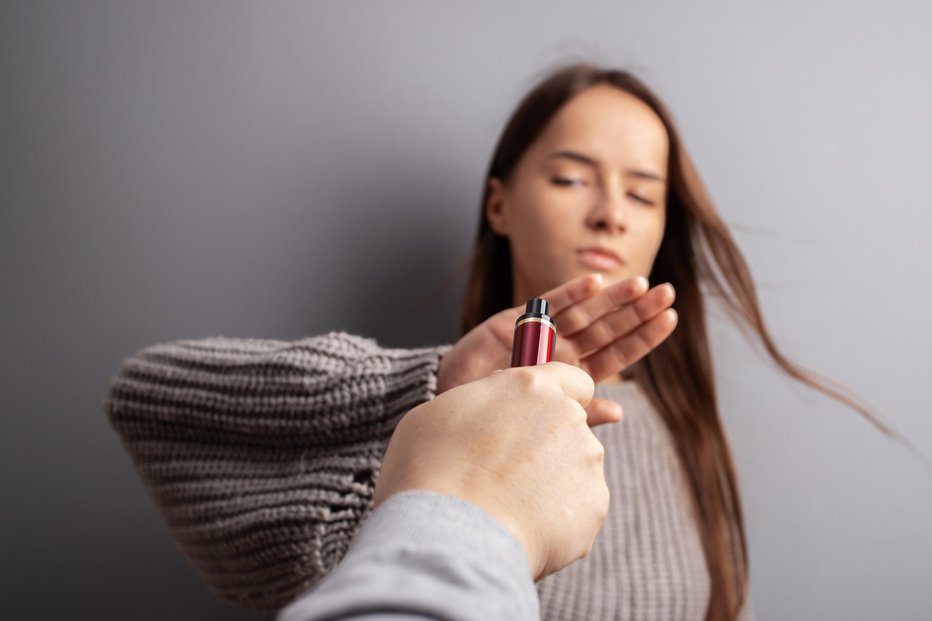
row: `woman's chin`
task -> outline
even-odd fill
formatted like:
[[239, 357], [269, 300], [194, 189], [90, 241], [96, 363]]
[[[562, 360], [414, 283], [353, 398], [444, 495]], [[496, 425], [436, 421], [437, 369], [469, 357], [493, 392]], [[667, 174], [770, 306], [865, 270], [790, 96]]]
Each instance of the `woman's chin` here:
[[612, 269], [589, 267], [582, 267], [572, 278], [584, 276], [590, 274], [602, 274], [603, 277], [606, 284], [616, 282], [623, 280], [629, 276], [624, 267], [620, 267]]

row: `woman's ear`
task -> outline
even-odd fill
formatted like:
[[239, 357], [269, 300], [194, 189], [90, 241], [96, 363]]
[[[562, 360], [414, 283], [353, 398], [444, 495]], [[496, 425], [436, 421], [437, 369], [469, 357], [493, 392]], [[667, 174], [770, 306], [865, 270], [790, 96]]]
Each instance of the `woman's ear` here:
[[500, 179], [492, 176], [488, 181], [488, 195], [485, 207], [485, 214], [492, 230], [499, 235], [507, 236], [508, 230], [508, 225], [505, 208], [505, 197], [504, 186]]

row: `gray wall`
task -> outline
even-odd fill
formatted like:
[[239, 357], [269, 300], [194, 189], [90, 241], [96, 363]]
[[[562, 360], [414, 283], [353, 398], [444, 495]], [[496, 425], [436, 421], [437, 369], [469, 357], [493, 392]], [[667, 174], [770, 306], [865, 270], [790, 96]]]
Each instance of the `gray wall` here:
[[[501, 124], [536, 72], [563, 58], [582, 57], [635, 69], [667, 99], [716, 201], [752, 265], [771, 329], [790, 357], [853, 388], [927, 455], [932, 455], [928, 371], [932, 196], [932, 51], [929, 3], [773, 3], [765, 9], [740, 3], [498, 2], [43, 2], [5, 2], [0, 10], [0, 284], [4, 617], [51, 618], [54, 614], [103, 619], [256, 619], [212, 597], [171, 542], [101, 410], [105, 388], [123, 356], [156, 341], [217, 335], [292, 339], [337, 328], [373, 336], [390, 345], [431, 344], [454, 338], [465, 256], [474, 233], [482, 175]], [[932, 474], [921, 461], [842, 406], [789, 381], [717, 311], [714, 329], [722, 407], [741, 475], [750, 539], [753, 599], [759, 619], [932, 619]]]

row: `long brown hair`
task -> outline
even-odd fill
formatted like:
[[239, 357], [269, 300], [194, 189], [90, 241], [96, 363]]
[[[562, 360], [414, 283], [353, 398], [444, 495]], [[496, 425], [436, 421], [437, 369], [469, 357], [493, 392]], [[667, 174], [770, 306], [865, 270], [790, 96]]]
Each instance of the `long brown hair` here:
[[[649, 278], [651, 285], [669, 281], [676, 290], [677, 329], [658, 347], [623, 373], [641, 385], [671, 431], [689, 486], [711, 582], [711, 597], [706, 620], [735, 620], [746, 599], [748, 588], [748, 559], [744, 524], [734, 462], [718, 413], [713, 366], [706, 328], [704, 294], [723, 299], [727, 311], [750, 327], [774, 360], [788, 375], [854, 408], [884, 432], [896, 436], [868, 410], [829, 385], [829, 381], [791, 362], [778, 350], [766, 328], [749, 268], [716, 210], [681, 140], [669, 112], [659, 98], [640, 80], [625, 70], [605, 69], [590, 63], [576, 63], [552, 69], [521, 101], [504, 128], [493, 155], [485, 181], [495, 176], [505, 182], [521, 157], [560, 108], [574, 96], [591, 87], [607, 83], [645, 102], [663, 122], [669, 138], [667, 217], [663, 239]], [[489, 191], [487, 182], [481, 202], [478, 236], [472, 253], [460, 329], [465, 334], [490, 316], [513, 305], [512, 265], [508, 239], [493, 232], [484, 213]]]

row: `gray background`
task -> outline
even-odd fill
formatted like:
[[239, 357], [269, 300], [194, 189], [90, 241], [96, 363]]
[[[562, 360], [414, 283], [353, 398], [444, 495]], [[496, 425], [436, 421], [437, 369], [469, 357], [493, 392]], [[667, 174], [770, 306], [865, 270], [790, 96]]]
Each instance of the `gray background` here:
[[[3, 608], [6, 618], [189, 619], [261, 618], [215, 599], [173, 545], [101, 409], [107, 383], [123, 356], [157, 341], [218, 335], [291, 339], [341, 328], [399, 346], [440, 343], [455, 337], [465, 256], [474, 235], [483, 173], [501, 125], [537, 72], [564, 58], [584, 58], [634, 69], [667, 100], [718, 206], [752, 265], [771, 330], [790, 357], [853, 388], [927, 455], [932, 455], [928, 371], [932, 204], [932, 51], [929, 3], [812, 2], [754, 7], [742, 3], [500, 2], [31, 2], [4, 2], [0, 14], [0, 300]], [[753, 600], [760, 619], [932, 619], [932, 475], [915, 456], [844, 407], [786, 379], [717, 310], [713, 325], [723, 411], [740, 471], [750, 539]]]

